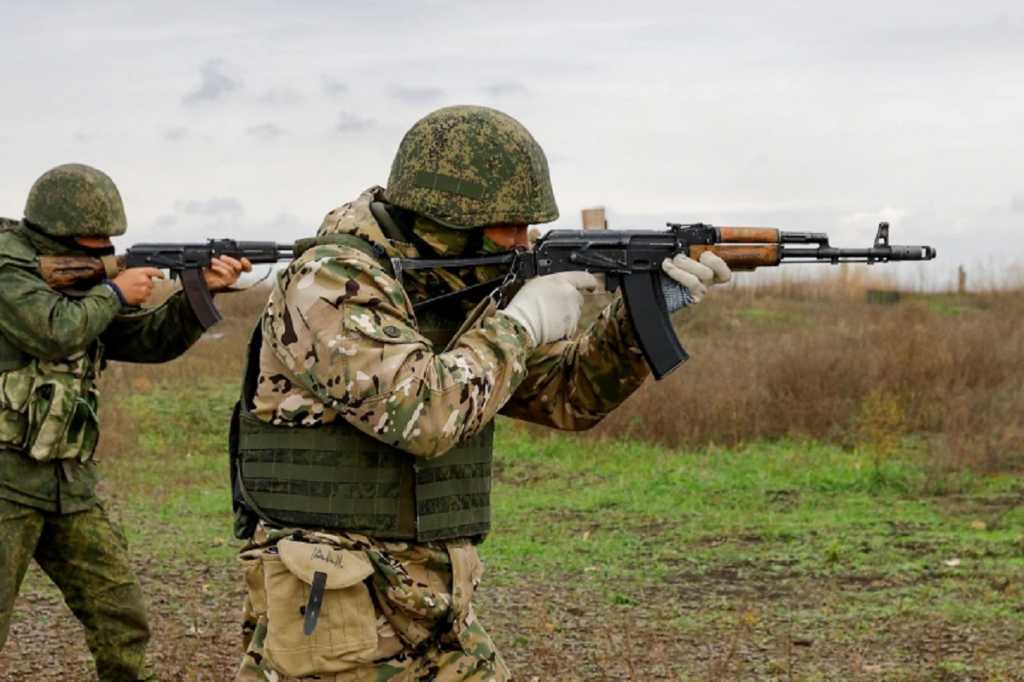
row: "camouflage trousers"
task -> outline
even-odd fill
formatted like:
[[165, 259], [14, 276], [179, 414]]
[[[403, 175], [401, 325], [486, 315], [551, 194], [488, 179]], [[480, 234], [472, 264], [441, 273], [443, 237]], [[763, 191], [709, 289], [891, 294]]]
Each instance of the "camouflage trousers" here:
[[112, 523], [101, 505], [86, 511], [66, 515], [52, 514], [0, 499], [0, 650], [7, 640], [14, 602], [29, 564], [33, 558], [60, 589], [68, 606], [84, 627], [88, 646], [95, 660], [100, 681], [134, 681], [143, 679], [144, 652], [150, 635], [139, 582], [128, 564], [125, 537]]
[[[484, 628], [478, 622], [470, 602], [483, 570], [475, 549], [469, 542], [417, 544], [380, 542], [358, 535], [291, 531], [291, 535], [265, 535], [241, 553], [248, 591], [243, 613], [243, 637], [246, 648], [235, 682], [295, 682], [309, 680], [340, 682], [504, 682], [510, 679], [509, 671]], [[319, 616], [312, 633], [307, 635], [304, 621], [317, 571], [326, 574]]]

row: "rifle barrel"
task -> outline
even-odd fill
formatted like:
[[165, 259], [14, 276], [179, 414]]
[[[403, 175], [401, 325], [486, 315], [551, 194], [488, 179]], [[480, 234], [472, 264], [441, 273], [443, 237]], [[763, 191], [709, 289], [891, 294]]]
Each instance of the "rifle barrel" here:
[[294, 255], [294, 245], [257, 241], [238, 241], [230, 239], [214, 239], [204, 243], [145, 243], [133, 245], [127, 249], [125, 256], [127, 267], [136, 267], [146, 265], [165, 268], [180, 269], [191, 267], [206, 267], [212, 258], [224, 255], [236, 258], [247, 258], [253, 263], [264, 264], [293, 259]]
[[891, 246], [864, 248], [837, 248], [825, 246], [814, 248], [806, 248], [782, 247], [781, 254], [781, 262], [829, 262], [833, 263], [850, 262], [862, 262], [866, 263], [900, 261], [917, 261], [930, 260], [936, 258], [936, 251], [932, 246], [914, 245], [892, 245]]

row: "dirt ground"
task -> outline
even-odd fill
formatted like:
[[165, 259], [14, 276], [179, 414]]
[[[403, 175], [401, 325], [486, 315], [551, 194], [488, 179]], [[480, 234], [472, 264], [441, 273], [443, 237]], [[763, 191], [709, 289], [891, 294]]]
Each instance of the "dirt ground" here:
[[[686, 574], [633, 592], [612, 606], [584, 582], [572, 580], [483, 587], [479, 601], [480, 613], [519, 680], [764, 680], [1024, 680], [1024, 648], [1019, 627], [980, 629], [894, 616], [853, 632], [827, 626], [821, 630], [777, 616], [814, 608], [825, 614], [851, 589], [884, 590], [891, 587], [884, 578], [871, 580], [750, 574], [739, 568], [702, 575]], [[136, 565], [148, 597], [154, 634], [149, 659], [162, 680], [229, 680], [239, 659], [238, 617], [242, 594], [230, 568], [202, 566], [173, 570], [138, 560]], [[82, 631], [52, 586], [34, 565], [20, 596], [8, 645], [0, 658], [0, 680], [95, 680]], [[713, 618], [701, 620], [702, 614], [714, 612]]]

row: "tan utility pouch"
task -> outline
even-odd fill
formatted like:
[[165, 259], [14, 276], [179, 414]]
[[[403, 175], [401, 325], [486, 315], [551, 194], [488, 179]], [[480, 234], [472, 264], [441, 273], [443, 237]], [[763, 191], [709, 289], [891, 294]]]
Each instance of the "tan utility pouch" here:
[[[262, 553], [266, 600], [267, 632], [264, 644], [264, 655], [274, 670], [287, 676], [298, 677], [343, 672], [370, 661], [377, 647], [376, 611], [365, 580], [374, 570], [364, 552], [340, 549], [330, 544], [317, 544], [286, 539]], [[322, 599], [314, 627], [306, 635], [307, 611], [311, 606], [311, 593], [318, 582], [322, 587]]]

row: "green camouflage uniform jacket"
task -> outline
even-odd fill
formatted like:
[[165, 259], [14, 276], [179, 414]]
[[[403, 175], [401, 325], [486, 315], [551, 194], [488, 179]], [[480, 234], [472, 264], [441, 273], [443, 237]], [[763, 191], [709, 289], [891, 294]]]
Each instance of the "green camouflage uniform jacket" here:
[[[97, 372], [105, 360], [140, 362], [164, 362], [180, 355], [199, 338], [203, 330], [180, 292], [159, 307], [123, 314], [119, 299], [109, 286], [100, 285], [69, 295], [55, 291], [46, 284], [38, 272], [38, 256], [68, 254], [68, 248], [41, 234], [15, 226], [0, 232], [0, 332], [10, 345], [35, 358], [56, 362], [84, 353], [93, 355]], [[17, 449], [0, 447], [0, 498], [48, 512], [73, 513], [95, 506], [96, 467], [92, 461], [63, 460], [38, 462]]]

